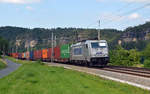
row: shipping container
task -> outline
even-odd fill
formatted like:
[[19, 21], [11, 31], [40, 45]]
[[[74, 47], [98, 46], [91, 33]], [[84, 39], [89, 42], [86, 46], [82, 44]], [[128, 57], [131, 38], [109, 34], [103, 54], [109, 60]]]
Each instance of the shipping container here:
[[21, 53], [21, 58], [24, 59], [24, 53]]
[[38, 60], [38, 50], [34, 50], [34, 60]]
[[47, 57], [49, 61], [51, 60], [52, 52], [52, 48], [48, 48]]
[[15, 58], [18, 59], [18, 53], [15, 53]]
[[22, 59], [25, 59], [25, 53], [22, 53]]
[[12, 57], [15, 58], [16, 58], [16, 53], [12, 53]]
[[18, 53], [18, 59], [22, 59], [22, 53]]
[[28, 61], [30, 56], [29, 52], [26, 52], [26, 58]]
[[34, 56], [34, 52], [32, 51], [30, 51], [29, 55], [29, 59], [32, 60], [33, 60]]
[[61, 51], [61, 59], [66, 59], [70, 58], [70, 44], [67, 44], [63, 45], [60, 47]]
[[48, 55], [47, 52], [48, 54], [48, 49], [42, 49], [42, 59], [44, 60], [48, 59]]
[[24, 59], [26, 59], [26, 53], [24, 51]]
[[60, 62], [65, 63], [69, 62], [70, 56], [70, 44], [64, 44], [66, 45], [62, 45], [60, 48], [60, 59], [61, 57]]
[[42, 50], [37, 50], [37, 60], [41, 60], [42, 58]]
[[54, 48], [54, 59], [55, 61], [59, 61], [60, 59], [60, 47], [58, 46]]

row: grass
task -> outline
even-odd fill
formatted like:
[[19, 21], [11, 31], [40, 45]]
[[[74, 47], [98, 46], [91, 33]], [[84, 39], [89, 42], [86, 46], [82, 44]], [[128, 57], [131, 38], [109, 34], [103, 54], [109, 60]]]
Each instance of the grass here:
[[[0, 94], [150, 94], [150, 91], [148, 91], [135, 87], [129, 85], [116, 82], [108, 80], [103, 79], [96, 76], [91, 75], [70, 70], [65, 69], [60, 67], [50, 67], [46, 65], [40, 65], [39, 63], [35, 63], [28, 61], [24, 61], [18, 60], [18, 62], [23, 64], [19, 69], [8, 76], [4, 78], [0, 79]], [[16, 60], [11, 58], [11, 60], [15, 61]]]
[[16, 63], [23, 64], [27, 64], [25, 63], [33, 62], [31, 61], [23, 60], [15, 59], [11, 57], [6, 56], [4, 57]]
[[1, 58], [0, 60], [0, 70], [6, 68], [7, 66], [2, 60]]

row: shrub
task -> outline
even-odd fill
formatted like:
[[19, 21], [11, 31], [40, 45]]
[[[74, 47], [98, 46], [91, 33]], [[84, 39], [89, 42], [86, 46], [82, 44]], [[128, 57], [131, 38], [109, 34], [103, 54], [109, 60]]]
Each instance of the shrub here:
[[150, 60], [148, 59], [147, 58], [144, 62], [144, 66], [145, 68], [149, 68], [150, 70]]
[[41, 65], [45, 65], [41, 60], [37, 60], [39, 61], [35, 62]]
[[135, 50], [134, 49], [130, 50], [126, 50], [124, 49], [120, 46], [118, 46], [116, 50], [110, 51], [110, 63], [111, 65], [126, 66], [133, 66], [140, 63], [140, 56], [139, 52], [138, 52]]
[[144, 55], [145, 59], [149, 59], [150, 61], [150, 44], [148, 44], [146, 48], [145, 48], [143, 52], [143, 57]]

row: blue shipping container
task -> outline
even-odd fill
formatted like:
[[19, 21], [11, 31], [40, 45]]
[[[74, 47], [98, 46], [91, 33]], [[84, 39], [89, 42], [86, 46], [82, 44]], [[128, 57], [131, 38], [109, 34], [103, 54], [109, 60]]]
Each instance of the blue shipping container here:
[[32, 51], [30, 51], [29, 56], [30, 60], [33, 60], [34, 57], [32, 56], [34, 56], [34, 52]]
[[22, 53], [18, 53], [18, 59], [22, 59]]

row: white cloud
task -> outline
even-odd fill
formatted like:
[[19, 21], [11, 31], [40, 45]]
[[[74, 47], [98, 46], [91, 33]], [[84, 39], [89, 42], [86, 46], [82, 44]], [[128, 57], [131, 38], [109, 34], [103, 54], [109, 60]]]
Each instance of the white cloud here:
[[34, 3], [42, 1], [40, 0], [0, 0], [1, 3], [8, 3], [21, 4]]
[[27, 11], [28, 10], [32, 10], [31, 11], [34, 9], [30, 6], [26, 6]]
[[144, 2], [150, 2], [149, 0], [122, 0], [120, 1], [131, 2], [141, 3]]
[[133, 13], [129, 15], [124, 16], [116, 15], [118, 14], [106, 13], [102, 13], [99, 18], [100, 19], [102, 20], [104, 24], [107, 23], [105, 24], [117, 23], [121, 23], [133, 21], [143, 20], [143, 17], [141, 16], [137, 13]]
[[150, 22], [150, 19], [148, 18], [144, 20]]
[[127, 17], [130, 19], [137, 19], [141, 16], [137, 13], [134, 13], [130, 15]]

